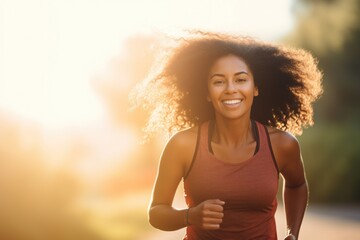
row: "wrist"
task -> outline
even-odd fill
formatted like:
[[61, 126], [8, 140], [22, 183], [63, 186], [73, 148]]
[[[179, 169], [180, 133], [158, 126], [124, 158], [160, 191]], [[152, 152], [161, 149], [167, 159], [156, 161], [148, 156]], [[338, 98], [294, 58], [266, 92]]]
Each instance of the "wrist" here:
[[292, 234], [288, 234], [284, 239], [285, 240], [297, 240], [296, 236]]
[[192, 208], [188, 207], [190, 208], [186, 209], [185, 216], [185, 225], [187, 226], [191, 225], [190, 222], [189, 217], [190, 209]]

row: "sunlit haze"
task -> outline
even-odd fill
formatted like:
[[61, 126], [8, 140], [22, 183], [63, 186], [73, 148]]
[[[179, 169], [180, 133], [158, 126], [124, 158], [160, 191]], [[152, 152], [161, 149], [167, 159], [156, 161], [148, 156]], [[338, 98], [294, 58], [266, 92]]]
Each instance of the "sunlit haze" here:
[[291, 14], [291, 0], [279, 0], [271, 1], [255, 0], [197, 1], [185, 0], [179, 1], [159, 0], [155, 1], [137, 0], [132, 1], [88, 0], [65, 1], [55, 0], [0, 0], [0, 109], [4, 109], [48, 127], [58, 127], [91, 123], [104, 117], [104, 108], [91, 83], [91, 79], [98, 74], [103, 74], [110, 60], [121, 53], [122, 42], [129, 36], [140, 33], [159, 32], [170, 32], [190, 28], [230, 32], [249, 35], [266, 40], [275, 40], [287, 33], [294, 23]]
[[[29, 240], [60, 239], [73, 240], [126, 239], [131, 240], [184, 239], [185, 228], [175, 231], [160, 231], [151, 227], [148, 214], [151, 193], [159, 167], [161, 157], [170, 135], [166, 134], [166, 127], [160, 126], [153, 135], [146, 135], [143, 131], [150, 113], [146, 111], [146, 101], [138, 101], [140, 108], [130, 107], [129, 94], [136, 84], [146, 77], [165, 49], [176, 41], [165, 41], [179, 38], [191, 30], [211, 31], [252, 37], [261, 40], [304, 48], [315, 56], [324, 75], [324, 95], [314, 106], [315, 125], [298, 138], [311, 194], [310, 203], [301, 228], [300, 239], [360, 239], [359, 218], [360, 214], [359, 151], [360, 135], [358, 105], [359, 53], [359, 1], [299, 0], [0, 0], [0, 240]], [[283, 239], [286, 232], [286, 216], [279, 191], [279, 206], [275, 216], [279, 239]], [[182, 180], [174, 197], [173, 208], [186, 209]], [[174, 171], [175, 166], [162, 176]], [[158, 92], [151, 90], [149, 96]]]

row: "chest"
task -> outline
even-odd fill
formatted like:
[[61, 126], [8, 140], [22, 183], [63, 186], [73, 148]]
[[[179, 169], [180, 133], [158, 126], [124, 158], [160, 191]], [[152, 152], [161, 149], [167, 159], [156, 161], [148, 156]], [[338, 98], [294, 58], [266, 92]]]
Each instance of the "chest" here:
[[254, 141], [251, 142], [243, 146], [234, 148], [235, 147], [222, 146], [218, 144], [214, 143], [211, 143], [211, 150], [214, 157], [223, 161], [227, 163], [234, 164], [244, 162], [252, 157], [256, 152], [257, 143]]
[[276, 170], [269, 160], [259, 155], [257, 155], [238, 164], [228, 164], [211, 157], [205, 159], [199, 160], [198, 164], [194, 165], [192, 171], [193, 174], [184, 182], [185, 194], [193, 204], [197, 204], [209, 199], [220, 199], [226, 202], [228, 206], [230, 205], [236, 208], [263, 208], [272, 204], [278, 189], [278, 175]]

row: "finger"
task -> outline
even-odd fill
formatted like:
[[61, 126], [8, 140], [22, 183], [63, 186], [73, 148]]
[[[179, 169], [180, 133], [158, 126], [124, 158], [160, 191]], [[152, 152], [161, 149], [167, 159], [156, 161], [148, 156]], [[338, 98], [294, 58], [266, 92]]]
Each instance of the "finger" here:
[[215, 212], [223, 212], [223, 206], [215, 204], [210, 204], [206, 205], [206, 206], [205, 210], [207, 210]]
[[209, 200], [208, 201], [208, 202], [213, 204], [220, 205], [224, 205], [225, 203], [225, 202], [219, 199], [211, 199]]
[[210, 218], [222, 219], [224, 216], [225, 215], [221, 212], [208, 211], [204, 211], [203, 214], [203, 216]]
[[224, 205], [225, 203], [226, 202], [219, 199], [215, 199], [217, 200], [216, 203], [220, 205]]
[[215, 230], [220, 228], [220, 224], [203, 224], [203, 226], [201, 226], [205, 229], [210, 230]]
[[222, 223], [222, 219], [216, 218], [204, 218], [203, 220], [204, 224], [220, 224]]

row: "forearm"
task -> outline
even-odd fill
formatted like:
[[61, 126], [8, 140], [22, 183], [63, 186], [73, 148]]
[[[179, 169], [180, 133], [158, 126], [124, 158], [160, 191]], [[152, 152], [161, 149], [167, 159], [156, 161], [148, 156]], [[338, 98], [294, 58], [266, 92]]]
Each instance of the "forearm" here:
[[152, 226], [158, 229], [166, 231], [172, 231], [180, 229], [184, 227], [186, 227], [186, 215], [187, 209], [179, 210], [172, 207], [168, 205], [162, 204], [161, 204], [150, 207], [149, 212], [149, 221]]
[[284, 186], [283, 197], [286, 216], [287, 230], [287, 234], [293, 234], [297, 239], [298, 237], [303, 217], [307, 206], [308, 198], [308, 187], [306, 182], [300, 186], [294, 187], [290, 187]]

